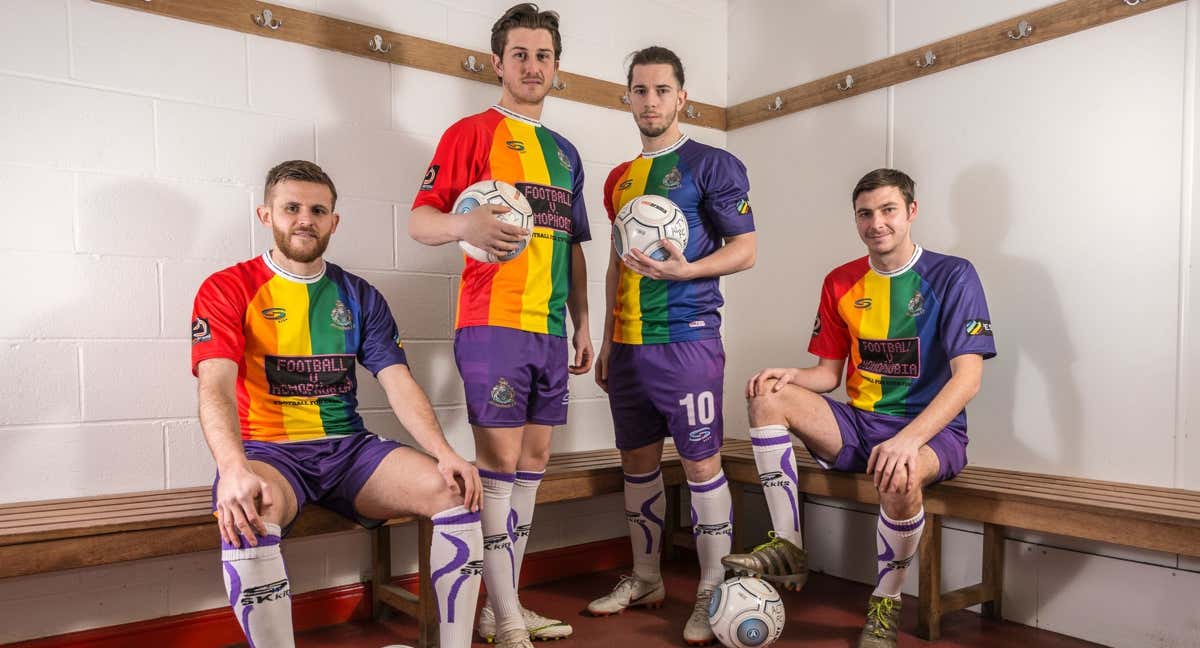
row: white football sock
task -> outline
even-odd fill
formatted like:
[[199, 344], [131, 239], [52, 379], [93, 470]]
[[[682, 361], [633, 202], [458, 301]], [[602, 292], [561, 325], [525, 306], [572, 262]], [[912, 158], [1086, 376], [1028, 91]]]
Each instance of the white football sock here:
[[633, 553], [634, 575], [643, 581], [656, 582], [661, 579], [660, 562], [666, 505], [665, 493], [661, 471], [657, 469], [651, 473], [641, 474], [624, 474], [624, 500]]
[[872, 595], [899, 598], [907, 568], [918, 550], [920, 538], [924, 528], [924, 511], [923, 507], [917, 515], [907, 520], [892, 520], [881, 511], [877, 527], [878, 570], [877, 586]]
[[483, 492], [483, 506], [481, 518], [484, 541], [483, 550], [484, 572], [483, 577], [487, 587], [489, 601], [496, 616], [498, 637], [505, 632], [525, 628], [516, 594], [515, 556], [513, 549], [516, 514], [511, 507], [511, 499], [515, 477], [514, 473], [501, 473], [480, 469]]
[[440, 645], [446, 648], [468, 648], [471, 643], [475, 612], [483, 566], [483, 537], [479, 513], [471, 513], [463, 506], [458, 506], [436, 514], [432, 517], [433, 533], [430, 552], [431, 580], [437, 603]]
[[515, 539], [513, 548], [517, 586], [519, 588], [521, 570], [530, 534], [537, 492], [545, 471], [534, 472], [530, 471], [517, 471], [511, 497], [511, 509], [516, 513], [515, 532]]
[[800, 515], [797, 480], [797, 471], [791, 435], [784, 425], [770, 425], [750, 429], [751, 442], [757, 470], [770, 513], [773, 528], [777, 535], [798, 547], [804, 547], [800, 525]]
[[695, 539], [701, 570], [699, 590], [714, 588], [724, 580], [725, 569], [720, 560], [732, 551], [732, 499], [723, 470], [710, 480], [700, 483], [688, 481], [691, 498], [691, 512]]
[[290, 585], [280, 550], [281, 530], [277, 524], [265, 523], [267, 535], [259, 537], [259, 546], [251, 547], [242, 539], [243, 548], [238, 549], [222, 541], [222, 560], [224, 581], [234, 613], [251, 647], [279, 647], [290, 648], [294, 646]]

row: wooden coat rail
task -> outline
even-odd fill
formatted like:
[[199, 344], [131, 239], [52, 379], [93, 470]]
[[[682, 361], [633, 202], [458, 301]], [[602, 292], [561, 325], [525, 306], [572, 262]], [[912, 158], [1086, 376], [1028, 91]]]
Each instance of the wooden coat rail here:
[[[1163, 7], [1183, 0], [1066, 0], [1060, 3], [778, 92], [771, 93], [727, 108], [691, 101], [680, 118], [686, 123], [722, 130], [731, 130], [887, 87]], [[92, 0], [161, 15], [317, 47], [497, 85], [489, 52], [468, 49], [290, 8], [251, 0]], [[628, 112], [623, 101], [625, 86], [561, 70], [557, 76], [563, 85], [551, 91], [555, 97]], [[468, 60], [474, 60], [474, 70], [468, 70]]]
[[731, 106], [727, 110], [727, 127], [731, 130], [876, 90], [1039, 43], [1173, 4], [1182, 0], [1068, 0], [1051, 6], [901, 53], [797, 86]]

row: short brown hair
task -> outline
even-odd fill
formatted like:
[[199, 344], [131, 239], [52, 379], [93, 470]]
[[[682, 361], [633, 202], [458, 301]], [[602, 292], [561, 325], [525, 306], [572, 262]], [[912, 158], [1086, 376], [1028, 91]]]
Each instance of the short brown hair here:
[[872, 171], [861, 178], [855, 186], [852, 196], [852, 205], [860, 194], [884, 187], [895, 187], [902, 193], [906, 206], [912, 204], [915, 200], [915, 182], [905, 173], [896, 169], [880, 168]]
[[337, 192], [333, 182], [320, 166], [312, 162], [303, 160], [291, 160], [279, 164], [272, 168], [267, 174], [264, 191], [264, 200], [269, 202], [271, 193], [274, 187], [283, 181], [290, 180], [316, 183], [325, 185], [330, 190], [332, 197], [331, 209], [336, 206]]
[[661, 46], [651, 46], [634, 52], [631, 56], [627, 74], [627, 88], [632, 88], [633, 67], [640, 65], [661, 64], [670, 64], [680, 88], [683, 88], [685, 79], [683, 65], [680, 59], [673, 51]]
[[495, 22], [492, 28], [491, 43], [491, 51], [498, 57], [502, 58], [507, 42], [508, 31], [514, 28], [543, 29], [547, 30], [552, 38], [554, 52], [556, 60], [560, 59], [562, 50], [561, 36], [559, 30], [559, 14], [554, 11], [540, 11], [537, 5], [533, 3], [521, 3], [510, 8]]

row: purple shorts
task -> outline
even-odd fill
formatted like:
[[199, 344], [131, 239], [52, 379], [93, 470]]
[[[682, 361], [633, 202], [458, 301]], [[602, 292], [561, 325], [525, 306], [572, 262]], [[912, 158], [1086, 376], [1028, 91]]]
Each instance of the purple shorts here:
[[631, 450], [646, 446], [667, 437], [673, 438], [679, 455], [694, 462], [719, 453], [723, 440], [722, 402], [725, 356], [720, 338], [702, 340], [643, 345], [613, 344], [609, 361], [608, 380], [609, 403], [613, 418], [617, 449]]
[[[354, 507], [354, 499], [386, 455], [396, 449], [409, 446], [365, 432], [342, 436], [334, 436], [308, 441], [285, 443], [244, 441], [247, 459], [269, 464], [280, 472], [292, 487], [297, 500], [297, 512], [308, 503], [317, 503], [368, 528], [379, 526], [383, 521], [359, 516]], [[220, 477], [218, 473], [212, 488], [213, 508], [216, 511], [216, 492]], [[284, 536], [290, 531], [294, 518], [283, 530]]]
[[[861, 410], [848, 404], [824, 397], [831, 408], [840, 430], [844, 448], [831, 464], [819, 457], [809, 449], [810, 454], [825, 468], [848, 472], [865, 473], [872, 449], [877, 445], [893, 437], [913, 419]], [[965, 467], [967, 462], [966, 448], [968, 440], [965, 428], [953, 422], [926, 443], [939, 459], [939, 471], [935, 483], [951, 479]]]
[[475, 326], [457, 330], [454, 343], [455, 360], [464, 382], [469, 423], [476, 426], [502, 428], [521, 427], [528, 422], [545, 425], [563, 425], [567, 420], [568, 386], [568, 365], [567, 340], [562, 337], [494, 326]]

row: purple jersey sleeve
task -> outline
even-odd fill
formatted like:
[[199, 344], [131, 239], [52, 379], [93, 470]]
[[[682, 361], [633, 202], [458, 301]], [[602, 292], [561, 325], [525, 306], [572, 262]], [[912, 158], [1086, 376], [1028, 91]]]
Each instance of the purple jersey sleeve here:
[[996, 355], [992, 326], [982, 284], [972, 264], [964, 260], [959, 269], [951, 278], [942, 297], [943, 306], [939, 326], [939, 335], [948, 358], [971, 353], [979, 353], [986, 359]]
[[723, 237], [734, 236], [754, 231], [754, 222], [749, 200], [749, 183], [745, 166], [733, 155], [723, 150], [713, 149], [714, 153], [707, 156], [699, 171], [699, 186], [703, 196], [701, 210], [715, 227], [717, 234]]
[[571, 243], [580, 243], [591, 240], [590, 230], [584, 194], [584, 174], [582, 161], [576, 149], [564, 138], [555, 133], [555, 139], [570, 165], [572, 180], [572, 230]]
[[383, 296], [374, 287], [367, 284], [362, 291], [362, 308], [363, 336], [358, 355], [359, 362], [374, 374], [392, 365], [407, 363], [398, 327]]

